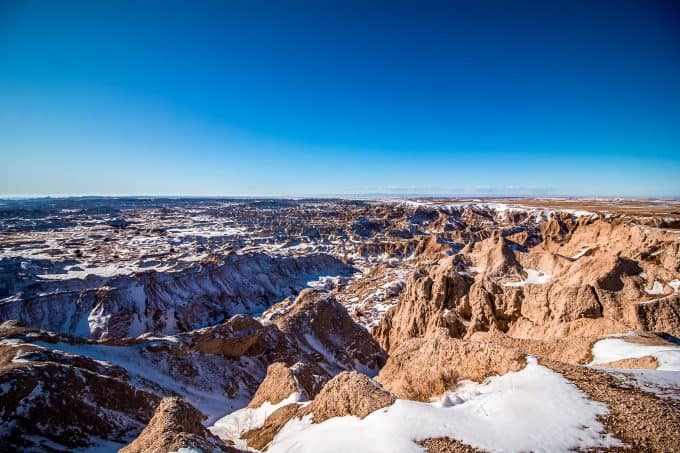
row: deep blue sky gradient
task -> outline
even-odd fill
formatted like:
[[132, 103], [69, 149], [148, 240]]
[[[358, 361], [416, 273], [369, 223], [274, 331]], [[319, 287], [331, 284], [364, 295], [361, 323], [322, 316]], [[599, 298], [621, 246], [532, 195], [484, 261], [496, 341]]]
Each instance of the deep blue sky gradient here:
[[226, 195], [291, 195], [401, 193], [442, 194], [657, 196], [680, 196], [680, 5], [661, 1], [514, 1], [384, 2], [278, 1], [0, 2], [0, 195], [141, 194]]

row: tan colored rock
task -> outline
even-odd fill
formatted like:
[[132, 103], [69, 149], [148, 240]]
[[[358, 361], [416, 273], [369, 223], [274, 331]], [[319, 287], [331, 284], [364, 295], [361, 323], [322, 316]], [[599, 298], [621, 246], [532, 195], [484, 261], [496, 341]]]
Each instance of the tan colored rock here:
[[651, 356], [642, 356], [644, 357], [624, 359], [619, 360], [596, 365], [600, 367], [611, 368], [634, 369], [656, 369], [658, 366], [658, 362], [655, 357]]
[[376, 380], [400, 398], [427, 401], [452, 389], [459, 380], [472, 380], [480, 382], [491, 375], [501, 375], [511, 371], [518, 371], [526, 365], [525, 356], [517, 351], [486, 342], [455, 339], [448, 337], [446, 330], [442, 329], [422, 338], [411, 339], [401, 343], [392, 353]]
[[302, 400], [308, 400], [313, 398], [324, 385], [328, 378], [321, 369], [315, 369], [314, 365], [309, 365], [299, 362], [290, 367], [281, 362], [277, 362], [270, 365], [267, 370], [267, 375], [247, 407], [254, 408], [261, 406], [266, 400], [275, 405], [288, 397], [295, 392], [299, 392]]
[[205, 429], [202, 424], [204, 416], [192, 406], [176, 396], [163, 399], [149, 424], [133, 442], [121, 449], [119, 453], [166, 453], [172, 451], [177, 451], [181, 448], [191, 448], [206, 452], [233, 451]]
[[250, 317], [242, 315], [237, 315], [220, 325], [207, 329], [202, 329], [193, 333], [192, 340], [194, 349], [205, 354], [213, 354], [220, 355], [231, 358], [237, 358], [246, 355], [254, 355], [260, 352], [264, 349], [264, 338], [265, 334], [263, 326], [258, 322]]
[[314, 413], [313, 423], [320, 423], [330, 418], [350, 415], [362, 418], [381, 408], [389, 406], [395, 402], [396, 398], [374, 381], [360, 373], [353, 371], [341, 373], [328, 382], [310, 404], [300, 411], [300, 415]]
[[479, 257], [477, 261], [478, 265], [488, 276], [521, 275], [522, 267], [518, 262], [514, 253], [510, 247], [510, 243], [501, 235], [499, 230], [495, 230], [490, 238], [480, 243], [481, 252], [478, 252]]
[[[379, 409], [389, 406], [395, 402], [395, 396], [385, 390], [377, 383], [365, 375], [354, 371], [349, 372], [342, 372], [326, 383], [311, 403], [304, 407], [297, 404], [289, 404], [278, 409], [269, 416], [262, 427], [244, 433], [241, 438], [246, 441], [249, 447], [259, 449], [265, 448], [288, 421], [295, 417], [303, 417], [309, 414], [313, 414], [313, 423], [320, 423], [331, 418], [350, 415], [362, 418]], [[277, 366], [272, 372], [272, 377], [278, 374], [286, 375], [282, 368]]]
[[511, 325], [510, 329], [506, 332], [508, 336], [520, 339], [542, 340], [551, 341], [556, 339], [575, 338], [600, 338], [608, 335], [630, 331], [631, 326], [606, 318], [599, 318], [595, 319], [583, 318], [568, 322], [559, 322], [553, 321], [549, 323], [541, 325], [535, 324], [525, 318], [521, 318]]
[[264, 402], [268, 401], [272, 404], [276, 404], [285, 399], [294, 392], [300, 392], [300, 388], [292, 371], [281, 362], [277, 362], [272, 364], [268, 367], [266, 376], [247, 407], [254, 408], [261, 406]]
[[461, 320], [456, 318], [443, 318], [444, 310], [456, 307], [462, 303], [462, 299], [470, 287], [471, 279], [456, 272], [456, 261], [452, 258], [445, 258], [433, 265], [415, 270], [408, 280], [406, 290], [402, 293], [399, 304], [384, 316], [374, 334], [385, 350], [390, 351], [401, 342], [410, 338], [421, 336], [440, 327], [448, 327], [455, 335], [464, 333]]
[[599, 302], [595, 289], [589, 285], [578, 287], [564, 287], [560, 285], [553, 285], [550, 290], [549, 295], [549, 304], [552, 317], [559, 322], [567, 322], [576, 320], [580, 318], [597, 318], [602, 316], [602, 307]]
[[331, 374], [350, 369], [354, 369], [360, 366], [377, 371], [384, 363], [386, 356], [381, 347], [366, 330], [354, 322], [343, 305], [339, 304], [331, 293], [313, 289], [306, 289], [301, 292], [288, 312], [272, 321], [291, 341], [295, 341], [304, 350], [315, 351], [326, 364], [321, 365]]
[[478, 332], [471, 336], [469, 340], [487, 342], [519, 351], [525, 354], [557, 360], [568, 363], [579, 364], [586, 364], [592, 361], [592, 350], [593, 344], [601, 338], [601, 336], [590, 336], [568, 335], [563, 337], [542, 339], [524, 338], [515, 338], [502, 332], [501, 331]]
[[651, 301], [635, 304], [634, 309], [635, 317], [638, 322], [640, 327], [644, 330], [659, 332], [666, 332], [676, 337], [680, 337], [680, 294], [676, 293], [672, 295]]

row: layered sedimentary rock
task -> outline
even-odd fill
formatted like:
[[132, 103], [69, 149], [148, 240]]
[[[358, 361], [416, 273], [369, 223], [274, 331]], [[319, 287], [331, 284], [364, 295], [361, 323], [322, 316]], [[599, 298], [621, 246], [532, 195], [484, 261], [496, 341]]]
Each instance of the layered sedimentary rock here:
[[91, 338], [112, 338], [133, 337], [148, 332], [170, 334], [216, 324], [235, 314], [243, 313], [248, 314], [260, 312], [285, 297], [296, 294], [310, 281], [321, 275], [350, 275], [354, 269], [330, 255], [316, 254], [300, 257], [276, 257], [260, 254], [229, 254], [223, 261], [206, 263], [177, 272], [151, 272], [111, 278], [93, 277], [55, 282], [40, 282], [24, 290], [21, 294], [0, 304], [0, 319], [16, 319], [30, 326]]
[[[181, 395], [213, 420], [218, 412], [224, 413], [244, 405], [251, 399], [270, 366], [271, 382], [282, 376], [293, 377], [307, 397], [313, 397], [320, 387], [337, 372], [356, 369], [377, 370], [385, 359], [384, 353], [366, 331], [352, 322], [345, 309], [326, 292], [309, 290], [302, 293], [295, 302], [296, 308], [277, 320], [278, 325], [265, 325], [244, 315], [237, 315], [222, 324], [169, 337], [110, 340], [95, 342], [39, 330], [18, 327], [17, 323], [5, 323], [2, 332], [2, 381], [9, 391], [0, 395], [3, 425], [16, 428], [3, 432], [4, 440], [22, 446], [26, 439], [21, 433], [31, 433], [65, 447], [88, 446], [95, 437], [119, 443], [128, 441], [146, 425], [161, 397]], [[84, 407], [55, 423], [51, 408]], [[265, 387], [256, 398], [271, 398], [273, 390]], [[278, 367], [292, 367], [289, 375]], [[40, 420], [44, 414], [44, 423], [32, 424], [32, 420]], [[326, 331], [327, 326], [335, 328], [335, 332]]]
[[0, 326], [0, 414], [2, 428], [0, 432], [0, 443], [6, 451], [12, 450], [19, 451], [26, 449], [43, 450], [56, 444], [69, 448], [96, 446], [102, 440], [121, 444], [130, 440], [145, 426], [161, 399], [152, 392], [134, 387], [123, 368], [81, 356], [77, 356], [24, 343], [20, 339], [30, 335], [35, 340], [52, 340], [49, 334], [28, 331], [15, 323], [5, 323]]
[[[611, 431], [637, 450], [674, 450], [675, 384], [671, 359], [680, 329], [680, 213], [674, 203], [521, 200], [511, 203], [440, 200], [394, 201], [290, 200], [167, 201], [121, 201], [123, 208], [112, 210], [96, 203], [82, 212], [26, 211], [22, 204], [12, 215], [0, 208], [0, 224], [7, 232], [0, 239], [0, 320], [20, 319], [0, 327], [0, 443], [16, 449], [120, 448], [129, 443], [128, 451], [159, 451], [192, 448], [218, 451], [235, 447], [266, 449], [290, 422], [287, 432], [306, 427], [358, 426], [407, 407], [456, 415], [458, 402], [471, 398], [468, 408], [494, 395], [481, 392], [455, 397], [457, 386], [494, 390], [512, 399], [501, 384], [529, 372], [552, 383], [561, 379], [543, 365], [570, 375], [583, 390], [611, 406], [612, 414], [586, 423], [600, 441]], [[469, 449], [464, 432], [452, 441], [444, 429], [419, 443], [433, 449]], [[237, 424], [218, 441], [204, 428], [231, 416]], [[603, 338], [616, 334], [620, 345], [594, 361]], [[640, 418], [646, 407], [667, 424], [659, 427]], [[653, 349], [626, 355], [634, 342], [647, 342]], [[498, 413], [485, 422], [496, 423], [505, 408], [497, 406]], [[512, 449], [502, 442], [489, 448]], [[647, 437], [633, 433], [642, 425]], [[616, 445], [594, 442], [593, 448]], [[597, 404], [586, 400], [581, 410]], [[58, 209], [73, 209], [56, 201]]]
[[383, 318], [374, 334], [390, 352], [402, 341], [423, 335], [437, 328], [446, 327], [452, 337], [466, 338], [480, 331], [499, 330], [517, 338], [543, 339], [571, 336], [595, 336], [635, 329], [665, 331], [675, 335], [680, 321], [677, 294], [667, 295], [675, 289], [671, 286], [678, 272], [678, 242], [675, 235], [661, 231], [650, 231], [640, 226], [616, 224], [599, 220], [569, 224], [553, 219], [544, 226], [544, 242], [524, 251], [519, 250], [507, 239], [497, 234], [469, 245], [461, 254], [441, 259], [416, 269], [411, 276], [397, 306]]

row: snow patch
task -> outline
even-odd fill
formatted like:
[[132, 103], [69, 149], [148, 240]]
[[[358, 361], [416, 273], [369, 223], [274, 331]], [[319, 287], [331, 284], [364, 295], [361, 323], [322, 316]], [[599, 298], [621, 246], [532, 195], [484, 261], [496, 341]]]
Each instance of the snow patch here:
[[619, 338], [612, 337], [597, 341], [592, 348], [593, 360], [590, 365], [596, 367], [600, 364], [604, 364], [618, 360], [653, 356], [657, 361], [659, 365], [655, 370], [642, 369], [628, 370], [604, 368], [600, 368], [609, 372], [621, 380], [631, 382], [641, 390], [653, 393], [660, 397], [669, 398], [680, 400], [680, 347], [673, 345], [666, 346], [658, 345], [650, 345], [628, 342]]
[[527, 451], [565, 451], [578, 448], [583, 449], [623, 445], [620, 441], [610, 435], [602, 435], [604, 427], [596, 417], [607, 414], [607, 405], [587, 399], [585, 395], [561, 375], [538, 364], [536, 358], [530, 357], [524, 370], [488, 379], [482, 384], [466, 382], [433, 404], [399, 399], [391, 406], [374, 412], [363, 419], [351, 416], [333, 418], [314, 425], [309, 415], [301, 419], [294, 419], [287, 423], [270, 444], [267, 452], [334, 452], [359, 451], [367, 453], [390, 452], [422, 452], [423, 448], [414, 442], [426, 439], [447, 436], [484, 450], [512, 452]]
[[607, 363], [624, 359], [630, 359], [639, 358], [645, 356], [652, 356], [656, 358], [659, 364], [658, 370], [663, 370], [680, 372], [680, 347], [673, 345], [666, 346], [656, 345], [649, 345], [630, 342], [619, 338], [606, 338], [595, 343], [592, 350], [593, 359], [590, 365], [594, 365]]
[[522, 287], [528, 284], [545, 284], [550, 280], [551, 276], [544, 272], [536, 269], [524, 268], [527, 275], [526, 279], [522, 280], [518, 282], [507, 282], [503, 283], [504, 286], [513, 287]]
[[664, 293], [663, 284], [658, 281], [654, 281], [652, 288], [645, 288], [645, 292], [648, 294], [653, 295], [663, 295]]
[[301, 396], [299, 392], [294, 392], [286, 398], [278, 403], [273, 404], [266, 400], [261, 406], [254, 408], [244, 408], [231, 413], [220, 419], [212, 426], [208, 428], [212, 433], [224, 440], [233, 441], [238, 449], [247, 449], [246, 442], [240, 439], [241, 435], [251, 430], [261, 428], [264, 424], [267, 418], [276, 410], [288, 404], [300, 402]]
[[584, 246], [574, 255], [570, 259], [577, 260], [582, 257], [592, 249], [588, 246]]

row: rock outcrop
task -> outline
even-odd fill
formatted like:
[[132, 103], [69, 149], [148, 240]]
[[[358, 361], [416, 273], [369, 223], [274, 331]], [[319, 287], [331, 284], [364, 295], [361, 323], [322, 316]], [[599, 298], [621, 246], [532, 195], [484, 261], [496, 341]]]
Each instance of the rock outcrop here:
[[[18, 426], [8, 435], [18, 438], [23, 429], [65, 446], [86, 447], [92, 437], [117, 442], [127, 442], [145, 426], [160, 398], [184, 394], [187, 400], [215, 420], [215, 405], [218, 400], [222, 411], [234, 410], [252, 399], [251, 404], [258, 405], [267, 400], [275, 404], [297, 391], [305, 398], [313, 398], [330, 378], [342, 371], [358, 369], [375, 372], [384, 363], [385, 354], [368, 332], [353, 322], [344, 308], [327, 292], [307, 289], [296, 299], [291, 310], [281, 315], [273, 324], [265, 325], [245, 315], [237, 315], [218, 325], [163, 338], [147, 335], [134, 339], [88, 340], [22, 327], [16, 322], [5, 322], [0, 329], [0, 354], [4, 359], [0, 373], [0, 384], [11, 387], [11, 394], [0, 396], [0, 403], [5, 409], [0, 418], [10, 426]], [[55, 423], [47, 408], [52, 407], [84, 407]], [[41, 420], [41, 410], [46, 418], [42, 424], [29, 424], [28, 420]], [[30, 410], [31, 418], [21, 416], [32, 403], [37, 407]], [[89, 394], [94, 406], [86, 399], [77, 397]], [[40, 390], [39, 397], [28, 397]], [[107, 411], [94, 410], [97, 405]], [[90, 431], [81, 428], [85, 423]]]
[[343, 306], [328, 292], [310, 289], [303, 290], [285, 315], [273, 321], [275, 326], [296, 344], [296, 347], [304, 351], [312, 351], [319, 355], [317, 359], [319, 366], [323, 368], [331, 375], [343, 370], [359, 368], [363, 373], [375, 375], [386, 360], [385, 353], [368, 332], [353, 321]]
[[313, 423], [320, 423], [335, 417], [352, 416], [363, 418], [377, 410], [392, 405], [396, 400], [395, 396], [381, 387], [378, 383], [365, 375], [354, 371], [350, 372], [342, 372], [327, 382], [313, 400], [308, 405], [290, 404], [281, 407], [269, 415], [262, 426], [244, 433], [241, 437], [250, 448], [265, 449], [283, 426], [295, 417], [301, 418], [310, 415]]
[[680, 339], [680, 294], [674, 294], [669, 296], [646, 302], [642, 302], [635, 304], [634, 308], [635, 318], [643, 330], [658, 332], [666, 332]]
[[510, 371], [518, 371], [524, 367], [527, 362], [523, 353], [491, 343], [480, 341], [466, 341], [449, 337], [444, 328], [419, 338], [415, 338], [402, 342], [392, 352], [388, 360], [376, 380], [399, 398], [426, 401], [453, 389], [460, 380], [471, 380], [479, 382], [490, 376], [504, 374]]
[[300, 411], [299, 415], [312, 414], [314, 423], [320, 423], [330, 418], [350, 415], [363, 418], [376, 410], [393, 404], [396, 399], [394, 395], [384, 389], [374, 381], [363, 374], [354, 371], [341, 373], [328, 382], [310, 404]]
[[451, 337], [469, 338], [476, 333], [498, 330], [516, 338], [539, 340], [576, 336], [594, 337], [636, 329], [666, 332], [677, 337], [680, 324], [679, 296], [672, 285], [680, 270], [679, 249], [675, 236], [662, 231], [595, 218], [582, 218], [575, 222], [555, 215], [541, 230], [543, 241], [521, 249], [496, 232], [478, 241], [471, 242], [459, 253], [415, 268], [397, 305], [384, 316], [374, 334], [384, 348], [390, 353], [403, 341], [422, 336], [441, 327], [447, 328]]
[[173, 397], [163, 399], [148, 425], [133, 442], [121, 449], [119, 453], [164, 453], [186, 449], [208, 453], [227, 452], [237, 452], [237, 449], [230, 448], [204, 428], [202, 424], [204, 417], [201, 413], [180, 398]]
[[[239, 200], [224, 203], [120, 202], [135, 209], [109, 209], [96, 205], [81, 215], [60, 212], [73, 208], [58, 202], [40, 212], [0, 210], [0, 248], [0, 320], [17, 319], [0, 324], [0, 450], [94, 449], [129, 444], [123, 451], [229, 451], [235, 445], [216, 439], [205, 427], [242, 446], [264, 450], [287, 423], [322, 423], [335, 417], [366, 417], [393, 404], [397, 398], [426, 402], [454, 389], [461, 380], [477, 381], [522, 370], [531, 354], [542, 364], [579, 378], [588, 393], [591, 376], [598, 381], [596, 398], [617, 410], [601, 423], [615, 422], [629, 430], [627, 390], [642, 381], [629, 369], [640, 368], [650, 373], [665, 362], [654, 355], [599, 364], [616, 371], [580, 366], [593, 361], [593, 345], [604, 336], [638, 330], [638, 335], [624, 338], [667, 347], [680, 336], [680, 245], [676, 204], [642, 216], [631, 204], [608, 203], [606, 211], [587, 212], [567, 201], [526, 200], [528, 206], [454, 200], [424, 200], [389, 203], [358, 201]], [[658, 420], [671, 420], [666, 404], [646, 386], [633, 396], [637, 414], [653, 406]], [[422, 439], [429, 448], [469, 450], [458, 440]], [[674, 425], [668, 422], [655, 444], [673, 448]], [[570, 206], [571, 212], [551, 209], [550, 202]], [[653, 389], [663, 396], [675, 387]], [[626, 429], [614, 433], [624, 440]], [[643, 451], [645, 443], [630, 443]]]
[[40, 334], [20, 327], [15, 323], [3, 323], [0, 330], [0, 419], [2, 426], [0, 433], [0, 443], [5, 451], [44, 450], [56, 444], [70, 449], [90, 447], [93, 439], [105, 439], [110, 442], [123, 444], [129, 441], [147, 424], [160, 400], [154, 393], [137, 388], [128, 378], [124, 369], [87, 358], [44, 349], [19, 342], [17, 336], [33, 335], [40, 339]]
[[309, 400], [313, 398], [323, 386], [328, 379], [323, 371], [313, 365], [308, 365], [302, 362], [299, 362], [290, 367], [285, 366], [285, 363], [277, 362], [270, 365], [267, 370], [267, 374], [247, 407], [255, 408], [260, 407], [266, 400], [272, 404], [276, 404], [287, 398], [294, 393], [298, 393], [303, 401]]
[[446, 319], [444, 315], [446, 310], [450, 310], [461, 304], [461, 300], [467, 293], [472, 282], [471, 278], [456, 271], [459, 265], [453, 258], [445, 258], [438, 264], [418, 268], [409, 277], [405, 290], [402, 294], [398, 305], [384, 317], [374, 332], [374, 336], [378, 339], [384, 349], [388, 351], [405, 339], [421, 336], [440, 327], [451, 326], [454, 335], [461, 334], [458, 330], [462, 322], [458, 318]]
[[147, 272], [110, 278], [93, 276], [83, 279], [37, 282], [18, 295], [0, 304], [0, 320], [17, 319], [28, 325], [62, 333], [91, 338], [114, 338], [133, 337], [149, 332], [168, 335], [217, 324], [233, 315], [261, 312], [274, 303], [303, 289], [308, 281], [319, 275], [349, 275], [354, 271], [352, 267], [329, 255], [315, 254], [299, 257], [275, 257], [263, 253], [229, 254], [222, 262], [212, 263], [208, 262], [176, 272]]
[[298, 415], [299, 409], [299, 404], [289, 404], [279, 408], [267, 417], [262, 427], [250, 430], [241, 435], [241, 439], [247, 443], [248, 447], [258, 450], [264, 450], [268, 444], [272, 441], [278, 432], [293, 418]]

